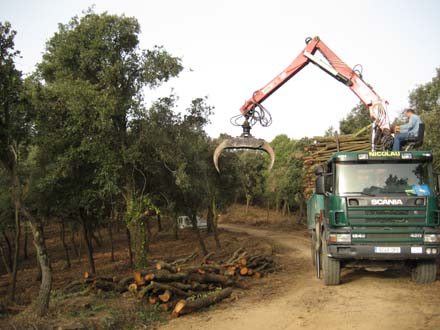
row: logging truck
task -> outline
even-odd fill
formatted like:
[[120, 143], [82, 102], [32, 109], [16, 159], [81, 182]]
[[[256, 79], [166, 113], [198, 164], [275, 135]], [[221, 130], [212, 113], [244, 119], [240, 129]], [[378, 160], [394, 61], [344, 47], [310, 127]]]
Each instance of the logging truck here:
[[437, 261], [440, 251], [439, 177], [433, 174], [432, 163], [433, 157], [430, 151], [369, 151], [365, 152], [335, 152], [324, 165], [317, 168], [315, 190], [308, 202], [308, 228], [310, 233], [312, 258], [318, 278], [322, 278], [325, 285], [340, 285], [342, 268], [369, 268], [384, 269], [405, 265], [410, 267], [412, 279], [418, 283], [429, 283], [435, 281], [437, 272]]

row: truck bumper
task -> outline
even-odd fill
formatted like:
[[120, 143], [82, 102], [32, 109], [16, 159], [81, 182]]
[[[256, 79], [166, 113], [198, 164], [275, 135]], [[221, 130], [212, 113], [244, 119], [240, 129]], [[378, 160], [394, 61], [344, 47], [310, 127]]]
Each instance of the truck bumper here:
[[[440, 249], [440, 245], [401, 245], [397, 244], [390, 246], [389, 244], [385, 245], [378, 244], [372, 245], [352, 245], [334, 244], [328, 245], [328, 255], [337, 259], [358, 259], [381, 260], [407, 260], [430, 259], [434, 259], [439, 257]], [[394, 251], [394, 253], [389, 253], [380, 251], [383, 246], [387, 247], [391, 247], [398, 251]]]

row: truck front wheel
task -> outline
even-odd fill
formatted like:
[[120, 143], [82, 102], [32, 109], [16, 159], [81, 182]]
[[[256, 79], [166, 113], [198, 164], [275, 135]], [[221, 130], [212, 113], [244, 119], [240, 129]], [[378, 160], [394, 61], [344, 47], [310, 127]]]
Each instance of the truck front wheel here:
[[411, 274], [412, 280], [417, 283], [421, 284], [425, 284], [434, 282], [436, 279], [437, 269], [437, 265], [435, 261], [419, 261], [413, 269], [412, 268]]
[[324, 237], [322, 241], [321, 258], [322, 267], [324, 284], [328, 286], [333, 285], [340, 285], [340, 260], [332, 258], [327, 255], [327, 244]]

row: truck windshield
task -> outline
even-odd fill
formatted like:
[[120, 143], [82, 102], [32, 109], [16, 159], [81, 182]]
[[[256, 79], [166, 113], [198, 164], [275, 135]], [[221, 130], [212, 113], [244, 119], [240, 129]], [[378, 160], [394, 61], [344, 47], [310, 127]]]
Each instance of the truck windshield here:
[[433, 192], [432, 188], [433, 177], [430, 163], [377, 163], [367, 164], [345, 163], [336, 163], [336, 192], [340, 194], [355, 194], [355, 193], [374, 196], [388, 194], [400, 194], [424, 196], [429, 195]]

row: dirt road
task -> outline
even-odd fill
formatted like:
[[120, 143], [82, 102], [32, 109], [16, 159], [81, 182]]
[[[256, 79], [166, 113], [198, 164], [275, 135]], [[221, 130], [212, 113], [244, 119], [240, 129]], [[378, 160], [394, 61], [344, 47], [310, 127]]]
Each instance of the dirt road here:
[[369, 272], [361, 270], [343, 272], [342, 285], [334, 287], [325, 287], [314, 275], [310, 260], [309, 241], [303, 235], [292, 233], [283, 233], [230, 224], [221, 226], [228, 230], [243, 231], [257, 238], [263, 237], [284, 248], [281, 257], [287, 268], [282, 276], [276, 275], [276, 289], [269, 295], [267, 290], [262, 290], [263, 295], [258, 294], [258, 288], [254, 288], [237, 301], [205, 312], [177, 319], [164, 326], [163, 329], [192, 329], [196, 330], [225, 329], [269, 329], [273, 330], [290, 329], [369, 329], [379, 330], [386, 329], [440, 329], [440, 281], [429, 285], [418, 285], [410, 281], [409, 274], [404, 271]]

